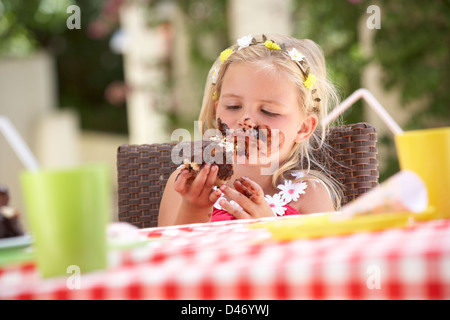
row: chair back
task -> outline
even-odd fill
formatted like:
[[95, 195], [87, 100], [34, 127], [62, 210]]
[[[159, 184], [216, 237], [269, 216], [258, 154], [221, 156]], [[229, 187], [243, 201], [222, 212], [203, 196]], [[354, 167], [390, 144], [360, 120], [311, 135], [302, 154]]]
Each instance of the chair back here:
[[[171, 150], [177, 143], [172, 143], [131, 145], [126, 144], [119, 147], [117, 154], [118, 186], [118, 215], [119, 221], [130, 223], [140, 228], [153, 227], [157, 226], [159, 207], [166, 183], [170, 175], [180, 164], [173, 163], [171, 159]], [[331, 127], [326, 142], [332, 147], [328, 152], [332, 160], [324, 163], [327, 168], [336, 173], [335, 177], [344, 185], [344, 196], [342, 200], [342, 206], [378, 185], [377, 136], [375, 128], [366, 122], [353, 124]]]

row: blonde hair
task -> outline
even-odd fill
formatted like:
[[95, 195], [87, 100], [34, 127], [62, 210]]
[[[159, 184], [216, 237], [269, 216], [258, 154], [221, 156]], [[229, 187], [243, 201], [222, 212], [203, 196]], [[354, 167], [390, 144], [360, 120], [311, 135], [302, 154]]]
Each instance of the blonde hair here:
[[[318, 179], [326, 185], [334, 202], [335, 208], [339, 210], [342, 193], [341, 185], [314, 155], [320, 150], [326, 155], [328, 147], [325, 142], [325, 138], [328, 132], [328, 128], [321, 126], [320, 122], [327, 114], [329, 109], [336, 106], [339, 100], [336, 88], [328, 79], [323, 52], [314, 41], [306, 39], [301, 40], [286, 36], [273, 34], [265, 36], [280, 45], [284, 44], [286, 51], [294, 48], [304, 56], [309, 67], [309, 72], [315, 75], [316, 81], [312, 91], [306, 88], [304, 83], [304, 75], [299, 67], [286, 53], [279, 50], [271, 50], [262, 45], [254, 45], [238, 50], [238, 44], [229, 48], [234, 52], [222, 63], [219, 58], [213, 65], [208, 76], [199, 119], [203, 125], [202, 131], [216, 126], [215, 101], [213, 96], [219, 97], [224, 76], [229, 66], [235, 63], [254, 63], [260, 68], [287, 76], [296, 86], [299, 98], [299, 104], [302, 108], [305, 115], [315, 114], [319, 120], [319, 124], [309, 139], [301, 143], [296, 143], [286, 159], [272, 177], [272, 183], [275, 187], [281, 178], [286, 179], [285, 175], [289, 172], [306, 170], [308, 178], [301, 179]], [[220, 67], [215, 85], [212, 81], [212, 74]], [[257, 41], [263, 42], [261, 37], [255, 37]], [[320, 102], [314, 101], [318, 97]]]

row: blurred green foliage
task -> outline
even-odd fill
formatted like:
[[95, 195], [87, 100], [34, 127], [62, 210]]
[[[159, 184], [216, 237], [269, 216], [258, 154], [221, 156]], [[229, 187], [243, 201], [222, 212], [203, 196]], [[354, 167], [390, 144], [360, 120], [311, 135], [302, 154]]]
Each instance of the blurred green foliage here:
[[59, 1], [51, 0], [44, 0], [40, 1], [32, 0], [0, 0], [0, 55], [10, 57], [24, 57], [30, 54], [44, 43], [48, 42], [52, 35], [57, 35], [63, 33], [66, 26], [65, 21], [67, 16], [66, 9], [74, 1], [66, 0]]
[[[57, 39], [56, 55], [58, 66], [58, 77], [60, 88], [60, 104], [64, 107], [76, 107], [80, 112], [82, 124], [84, 129], [123, 133], [128, 133], [127, 115], [124, 101], [117, 104], [109, 103], [105, 96], [109, 86], [114, 82], [123, 81], [123, 60], [121, 55], [112, 52], [110, 48], [110, 39], [112, 35], [109, 31], [99, 35], [95, 35], [90, 24], [96, 21], [102, 10], [102, 1], [77, 0], [76, 2], [81, 11], [81, 30], [65, 28], [64, 33]], [[66, 17], [71, 15], [66, 13]]]
[[[75, 0], [0, 0], [0, 56], [12, 58], [23, 58], [38, 50], [46, 50], [55, 56], [57, 68], [59, 104], [63, 108], [67, 107], [77, 109], [81, 118], [81, 124], [84, 129], [123, 133], [128, 133], [125, 103], [114, 105], [105, 100], [105, 91], [112, 82], [123, 79], [123, 71], [122, 56], [111, 52], [109, 46], [110, 34], [95, 38], [89, 35], [90, 24], [97, 19], [103, 8], [103, 1]], [[66, 25], [66, 19], [72, 15], [66, 12], [68, 7], [73, 4], [80, 6], [81, 16], [81, 29], [68, 29]]]
[[374, 57], [381, 65], [385, 72], [384, 82], [386, 90], [393, 86], [400, 87], [403, 104], [419, 99], [426, 98], [420, 111], [412, 116], [404, 129], [418, 129], [433, 126], [450, 126], [450, 114], [449, 110], [450, 102], [450, 68], [450, 1], [446, 0], [412, 1], [397, 1], [379, 0], [382, 11], [382, 27], [377, 33], [375, 39], [375, 52]]
[[[341, 89], [343, 99], [361, 86], [360, 77], [364, 66], [370, 62], [378, 62], [383, 68], [383, 84], [388, 91], [392, 88], [400, 89], [403, 105], [422, 98], [424, 103], [420, 111], [411, 115], [410, 120], [403, 129], [416, 129], [437, 126], [450, 126], [449, 106], [450, 102], [450, 34], [450, 0], [410, 1], [400, 1], [380, 0], [375, 2], [366, 0], [330, 1], [316, 1], [294, 0], [295, 36], [312, 39], [321, 45], [327, 60], [328, 66], [335, 81]], [[374, 51], [372, 57], [363, 57], [358, 39], [358, 25], [361, 19], [367, 19], [372, 13], [367, 13], [367, 8], [374, 4], [378, 5], [381, 13], [381, 29], [373, 30], [375, 34], [373, 47]], [[353, 107], [346, 117], [346, 122], [361, 121], [359, 111], [355, 110], [361, 108]]]
[[[361, 88], [361, 73], [364, 66], [367, 62], [362, 53], [358, 39], [358, 23], [361, 16], [364, 12], [361, 8], [347, 1], [315, 1], [293, 0], [294, 7], [293, 11], [294, 31], [294, 36], [298, 38], [306, 38], [314, 41], [322, 47], [327, 65], [327, 69], [333, 82], [339, 90], [341, 98], [344, 99], [356, 90]], [[362, 102], [358, 101], [355, 106], [349, 109], [345, 113], [345, 123], [353, 123], [363, 121], [363, 115]]]

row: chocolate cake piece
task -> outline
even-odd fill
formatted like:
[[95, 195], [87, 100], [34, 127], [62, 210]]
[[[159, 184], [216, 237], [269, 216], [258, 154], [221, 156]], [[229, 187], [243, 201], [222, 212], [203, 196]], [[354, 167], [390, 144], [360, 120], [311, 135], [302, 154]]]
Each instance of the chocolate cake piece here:
[[220, 139], [213, 136], [211, 140], [197, 141], [193, 143], [190, 143], [191, 152], [190, 153], [190, 158], [185, 157], [184, 161], [185, 167], [183, 170], [188, 170], [190, 174], [188, 178], [188, 182], [192, 182], [198, 173], [206, 164], [217, 165], [218, 169], [215, 185], [219, 187], [229, 181], [234, 173], [232, 164], [234, 152], [233, 144], [227, 143]]
[[233, 141], [227, 141], [228, 126], [219, 119], [218, 120], [218, 128], [221, 133], [208, 139], [209, 140], [196, 141], [192, 143], [190, 142], [181, 142], [176, 148], [190, 151], [188, 156], [185, 155], [184, 160], [185, 167], [183, 169], [180, 173], [185, 170], [189, 170], [188, 182], [192, 182], [198, 173], [206, 164], [217, 165], [218, 169], [217, 177], [215, 182], [215, 186], [219, 187], [229, 181], [234, 173], [233, 168], [233, 161], [235, 150]]
[[0, 186], [0, 238], [4, 238], [20, 236], [24, 234], [21, 226], [20, 219], [19, 211], [9, 206], [8, 207], [9, 201], [9, 195], [8, 190], [5, 186]]
[[0, 186], [0, 207], [5, 206], [7, 206], [9, 202], [9, 195], [8, 190], [5, 186], [1, 185]]
[[0, 238], [14, 237], [23, 235], [24, 233], [21, 226], [20, 220], [20, 216], [18, 210], [8, 206], [0, 207]]

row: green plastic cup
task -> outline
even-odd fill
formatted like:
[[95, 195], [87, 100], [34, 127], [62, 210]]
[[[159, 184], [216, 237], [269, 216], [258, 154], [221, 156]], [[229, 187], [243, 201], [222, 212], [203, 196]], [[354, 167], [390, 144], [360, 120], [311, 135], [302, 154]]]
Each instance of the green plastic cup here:
[[110, 213], [111, 198], [110, 187], [110, 175], [107, 165], [95, 164], [60, 170], [42, 170], [35, 172], [27, 171], [22, 173], [21, 180], [24, 203], [30, 231], [34, 239], [34, 245], [38, 267], [42, 276], [47, 277], [67, 275], [74, 265], [82, 273], [106, 268], [106, 227]]

